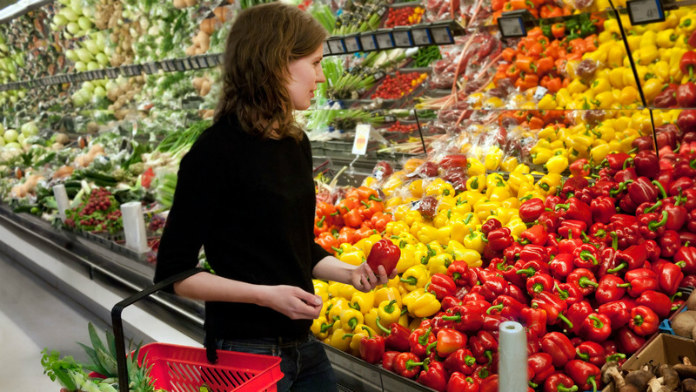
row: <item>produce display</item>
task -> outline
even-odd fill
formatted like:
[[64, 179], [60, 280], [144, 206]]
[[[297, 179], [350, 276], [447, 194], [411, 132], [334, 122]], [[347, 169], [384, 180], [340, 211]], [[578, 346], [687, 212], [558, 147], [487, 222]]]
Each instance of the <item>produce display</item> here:
[[[322, 63], [327, 82], [317, 86], [312, 109], [298, 114], [298, 121], [306, 130], [317, 162], [353, 160], [345, 171], [329, 162], [317, 178], [316, 242], [347, 264], [383, 265], [398, 276], [367, 294], [345, 284], [316, 280], [313, 286], [325, 305], [311, 329], [317, 338], [362, 360], [439, 391], [496, 390], [498, 381], [498, 327], [502, 321], [520, 321], [527, 333], [530, 391], [598, 390], [611, 383], [619, 390], [636, 377], [621, 375], [620, 366], [671, 319], [675, 332], [693, 338], [692, 306], [678, 314], [688, 287], [696, 286], [696, 190], [696, 110], [696, 81], [692, 80], [696, 61], [696, 12], [686, 6], [664, 12], [666, 21], [634, 27], [625, 12], [617, 19], [608, 1], [428, 1], [404, 4], [382, 1], [299, 1], [333, 36], [454, 19], [463, 27], [452, 45], [412, 47], [325, 57]], [[14, 212], [35, 214], [60, 229], [124, 245], [120, 204], [140, 200], [144, 211], [150, 252], [139, 261], [154, 264], [162, 228], [173, 200], [179, 162], [212, 119], [220, 91], [220, 68], [205, 68], [73, 82], [23, 90], [0, 91], [0, 197]], [[0, 83], [222, 52], [230, 24], [240, 10], [262, 2], [65, 0], [50, 4], [0, 25]], [[86, 367], [47, 351], [44, 367], [68, 391], [113, 387], [113, 383], [84, 376]], [[521, 39], [502, 39], [494, 22], [503, 12], [526, 9], [539, 20]], [[357, 124], [371, 125], [366, 157], [350, 153]], [[62, 183], [71, 202], [64, 221], [60, 220], [52, 187]], [[645, 369], [646, 380], [675, 378], [668, 368]], [[375, 167], [369, 177], [354, 175], [356, 161]], [[347, 177], [355, 186], [336, 185]]]

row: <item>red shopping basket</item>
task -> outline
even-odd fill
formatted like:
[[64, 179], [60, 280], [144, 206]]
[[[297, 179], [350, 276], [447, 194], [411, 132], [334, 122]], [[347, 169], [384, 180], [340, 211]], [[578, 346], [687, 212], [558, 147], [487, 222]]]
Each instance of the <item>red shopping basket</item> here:
[[[283, 376], [280, 367], [281, 358], [277, 357], [220, 350], [217, 351], [218, 361], [213, 364], [207, 360], [205, 349], [164, 343], [149, 343], [140, 349], [138, 361], [140, 365], [145, 360], [147, 366], [151, 366], [150, 376], [154, 382], [154, 387], [174, 392], [200, 392], [204, 386], [209, 392], [218, 392], [277, 391], [276, 384]], [[171, 284], [201, 271], [196, 269], [179, 274], [147, 288], [121, 301], [112, 308], [112, 320], [117, 351], [117, 360], [120, 392], [128, 392], [128, 378], [126, 361], [125, 344], [121, 314], [125, 307]]]

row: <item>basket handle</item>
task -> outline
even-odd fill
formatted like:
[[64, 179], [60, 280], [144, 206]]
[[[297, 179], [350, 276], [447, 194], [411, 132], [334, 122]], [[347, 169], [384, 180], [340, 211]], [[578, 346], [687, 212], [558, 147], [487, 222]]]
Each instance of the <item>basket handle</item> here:
[[204, 270], [197, 268], [179, 273], [163, 280], [156, 284], [147, 287], [141, 291], [131, 296], [124, 299], [116, 304], [111, 311], [112, 322], [114, 333], [116, 349], [117, 364], [119, 387], [119, 392], [129, 392], [129, 381], [127, 367], [123, 326], [121, 315], [123, 310], [128, 306], [164, 288]]

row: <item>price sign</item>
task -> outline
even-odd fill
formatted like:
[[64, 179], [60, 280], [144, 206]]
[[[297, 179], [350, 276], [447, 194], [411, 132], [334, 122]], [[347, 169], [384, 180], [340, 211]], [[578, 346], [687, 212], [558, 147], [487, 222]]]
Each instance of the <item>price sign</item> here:
[[370, 34], [365, 34], [360, 36], [360, 42], [363, 49], [363, 51], [373, 51], [377, 50], [377, 42], [374, 34], [368, 33]]
[[414, 46], [412, 37], [410, 31], [406, 30], [395, 30], [393, 33], [394, 42], [397, 47], [410, 47]]
[[440, 27], [431, 27], [431, 35], [435, 44], [442, 45], [450, 44], [455, 43], [449, 27], [447, 26], [442, 26]]
[[185, 64], [184, 64], [183, 60], [177, 60], [173, 63], [175, 63], [175, 67], [177, 71], [182, 71], [186, 70]]
[[356, 126], [355, 133], [355, 137], [352, 149], [352, 153], [356, 155], [365, 155], [369, 139], [371, 127], [369, 124], [361, 123]]
[[390, 32], [382, 32], [384, 33], [379, 33], [375, 34], [378, 47], [378, 48], [383, 50], [386, 49], [391, 49], [395, 47], [394, 39], [392, 33]]
[[512, 38], [523, 37], [527, 35], [526, 29], [522, 17], [502, 17], [498, 19], [498, 26], [500, 31], [503, 38]]
[[411, 32], [414, 44], [417, 46], [424, 46], [431, 45], [433, 42], [430, 32], [427, 28], [420, 28], [416, 29], [413, 29]]
[[344, 45], [343, 39], [332, 39], [328, 41], [328, 44], [332, 54], [337, 55], [341, 54], [345, 54], [346, 52], [345, 43]]
[[106, 70], [106, 75], [109, 79], [113, 79], [117, 77], [118, 75], [118, 74], [115, 68], [109, 68], [107, 69]]
[[183, 61], [184, 66], [186, 70], [189, 70], [193, 68], [193, 66], [191, 60], [189, 58], [185, 58]]
[[209, 66], [209, 62], [212, 62], [212, 59], [209, 59], [205, 56], [200, 56], [196, 58], [196, 60], [197, 64], [198, 62], [199, 68], [208, 68]]
[[331, 51], [327, 42], [325, 41], [323, 44], [323, 55], [326, 56], [327, 56], [331, 54]]
[[639, 25], [665, 21], [665, 14], [660, 0], [635, 0], [627, 2], [627, 5], [630, 21], [632, 25]]
[[354, 36], [350, 36], [344, 37], [344, 42], [347, 54], [348, 53], [353, 53], [358, 52], [362, 50], [360, 43], [359, 37], [356, 35], [352, 35]]

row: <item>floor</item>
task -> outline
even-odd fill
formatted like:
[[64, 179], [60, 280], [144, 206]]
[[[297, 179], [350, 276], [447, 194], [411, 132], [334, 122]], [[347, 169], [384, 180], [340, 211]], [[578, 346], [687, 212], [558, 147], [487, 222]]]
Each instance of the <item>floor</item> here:
[[27, 271], [11, 262], [0, 259], [0, 351], [2, 355], [0, 362], [0, 391], [25, 391], [30, 392], [59, 391], [60, 385], [51, 381], [44, 373], [41, 364], [41, 351], [45, 348], [58, 351], [63, 355], [71, 355], [78, 361], [86, 360], [86, 354], [75, 342], [89, 343], [87, 326], [89, 321], [93, 322], [98, 331], [106, 330], [104, 322], [88, 319], [88, 312], [55, 292], [46, 284]]

